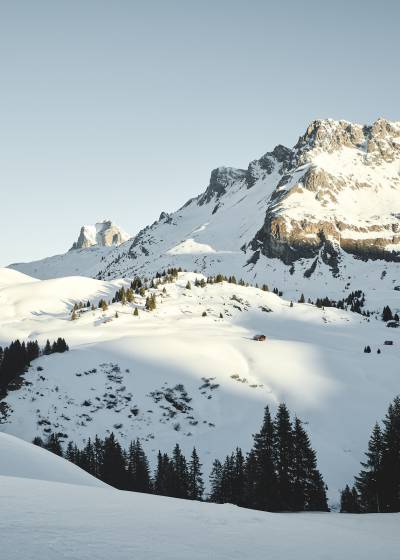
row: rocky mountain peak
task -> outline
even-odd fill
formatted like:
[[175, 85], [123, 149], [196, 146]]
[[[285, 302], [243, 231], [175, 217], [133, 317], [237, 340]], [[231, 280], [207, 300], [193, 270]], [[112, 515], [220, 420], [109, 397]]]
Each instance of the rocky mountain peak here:
[[88, 248], [94, 246], [116, 246], [128, 240], [131, 237], [118, 226], [114, 224], [109, 220], [105, 220], [92, 225], [85, 225], [81, 227], [80, 233], [77, 241], [73, 243], [71, 250]]
[[304, 155], [308, 156], [308, 152], [316, 150], [323, 151], [331, 153], [344, 147], [354, 148], [355, 147], [361, 147], [365, 142], [364, 126], [343, 120], [338, 121], [331, 119], [319, 119], [311, 122], [306, 131], [299, 139], [293, 150], [298, 156], [298, 163], [305, 163]]
[[239, 169], [231, 167], [218, 167], [211, 172], [209, 185], [203, 195], [200, 196], [198, 203], [202, 205], [209, 202], [214, 197], [217, 199], [226, 193], [230, 186], [240, 180], [246, 179], [246, 170]]

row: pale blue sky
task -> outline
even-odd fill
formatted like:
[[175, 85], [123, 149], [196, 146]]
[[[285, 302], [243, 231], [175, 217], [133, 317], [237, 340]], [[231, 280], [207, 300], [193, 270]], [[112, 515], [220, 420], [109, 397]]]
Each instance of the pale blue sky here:
[[132, 234], [157, 218], [161, 210], [172, 211], [206, 187], [211, 169], [221, 164], [243, 167], [279, 142], [291, 146], [313, 118], [333, 117], [368, 123], [380, 116], [400, 120], [400, 33], [400, 2], [387, 0], [372, 1], [144, 0], [34, 0], [0, 0], [0, 217], [1, 221], [0, 264], [43, 257], [68, 250], [83, 224], [109, 217]]

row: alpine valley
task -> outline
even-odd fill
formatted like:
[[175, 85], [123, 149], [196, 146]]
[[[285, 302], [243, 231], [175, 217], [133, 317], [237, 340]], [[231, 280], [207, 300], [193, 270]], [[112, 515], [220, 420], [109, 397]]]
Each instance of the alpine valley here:
[[[84, 227], [68, 252], [35, 262], [14, 264], [0, 270], [0, 345], [6, 347], [13, 341], [38, 341], [40, 346], [61, 338], [69, 345], [69, 352], [50, 351], [42, 353], [2, 391], [0, 430], [29, 442], [55, 432], [65, 448], [69, 440], [81, 447], [94, 438], [114, 434], [124, 447], [138, 437], [154, 468], [158, 450], [169, 453], [177, 442], [188, 457], [195, 445], [207, 476], [216, 457], [222, 459], [239, 445], [246, 453], [261, 422], [266, 404], [274, 414], [282, 401], [307, 426], [328, 491], [331, 507], [337, 507], [340, 491], [358, 473], [371, 429], [400, 390], [398, 321], [400, 286], [400, 123], [380, 119], [368, 126], [342, 121], [314, 120], [292, 149], [279, 145], [242, 169], [223, 167], [213, 170], [206, 190], [173, 213], [162, 212], [158, 220], [131, 237], [110, 221]], [[254, 334], [265, 334], [266, 341], [254, 341]], [[165, 516], [171, 504], [164, 502]]]

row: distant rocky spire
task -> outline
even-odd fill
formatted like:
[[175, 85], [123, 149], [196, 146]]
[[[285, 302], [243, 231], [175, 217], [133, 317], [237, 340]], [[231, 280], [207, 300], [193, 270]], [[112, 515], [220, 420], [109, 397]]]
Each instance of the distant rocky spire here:
[[109, 220], [104, 220], [104, 221], [91, 225], [86, 225], [82, 226], [79, 236], [77, 241], [73, 243], [71, 250], [88, 248], [94, 246], [116, 246], [128, 240], [131, 237], [118, 226], [114, 224]]

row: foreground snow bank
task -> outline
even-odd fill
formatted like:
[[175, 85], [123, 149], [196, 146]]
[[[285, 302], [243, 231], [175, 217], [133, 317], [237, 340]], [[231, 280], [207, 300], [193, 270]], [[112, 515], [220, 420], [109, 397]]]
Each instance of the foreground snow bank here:
[[8, 434], [0, 433], [0, 474], [2, 479], [2, 483], [6, 488], [9, 484], [7, 477], [16, 477], [34, 479], [38, 479], [77, 485], [83, 485], [97, 487], [106, 487], [106, 485], [71, 463], [47, 451]]
[[338, 559], [366, 560], [380, 557], [389, 560], [397, 560], [400, 547], [399, 525], [400, 514], [366, 515], [362, 516], [334, 514], [272, 514], [242, 509], [229, 505], [216, 505], [96, 488], [14, 478], [0, 477], [0, 501], [8, 506], [0, 517], [0, 534], [8, 535], [2, 545], [2, 555], [9, 560], [38, 560], [44, 557], [80, 560], [125, 559], [150, 560], [162, 558], [166, 560], [233, 560], [237, 559], [264, 560]]

